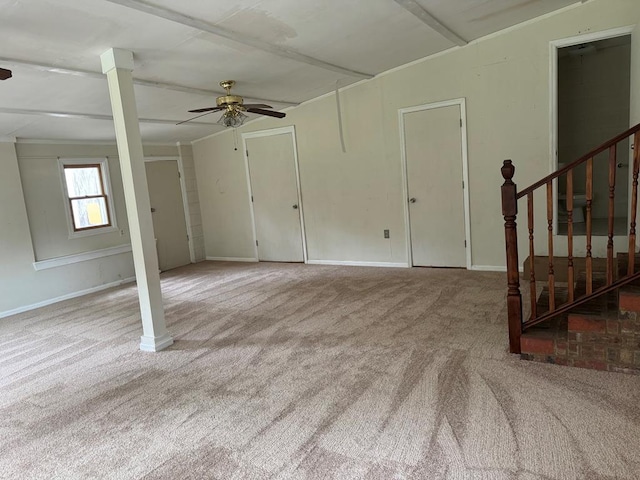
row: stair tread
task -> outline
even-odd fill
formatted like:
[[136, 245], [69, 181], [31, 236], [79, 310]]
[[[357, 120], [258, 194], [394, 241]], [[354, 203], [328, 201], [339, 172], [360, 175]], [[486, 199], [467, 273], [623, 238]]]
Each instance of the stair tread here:
[[[586, 303], [573, 308], [569, 313], [559, 315], [565, 317], [570, 313], [578, 313], [583, 314], [589, 312], [596, 315], [605, 315], [612, 311], [617, 312], [617, 295], [614, 291], [609, 293], [596, 297]], [[537, 302], [537, 310], [539, 315], [549, 311], [549, 288], [545, 286], [542, 290]], [[568, 301], [568, 287], [557, 287], [554, 289], [555, 293], [556, 308], [564, 304]], [[586, 294], [586, 279], [579, 279], [576, 287], [574, 291], [574, 298], [578, 299]], [[594, 276], [593, 288], [594, 290], [606, 284], [604, 277], [601, 279]]]
[[[618, 289], [594, 298], [583, 304], [573, 308], [568, 312], [548, 320], [526, 330], [526, 334], [543, 335], [567, 328], [567, 319], [569, 314], [574, 314], [596, 318], [600, 317], [604, 320], [611, 319], [617, 319], [619, 314], [619, 308]], [[574, 298], [578, 299], [586, 295], [586, 271], [577, 269], [577, 276], [575, 281]], [[628, 261], [628, 252], [619, 252], [614, 259], [614, 271], [620, 278], [626, 276], [626, 268]], [[541, 290], [536, 303], [537, 313], [541, 315], [549, 312], [549, 289], [547, 285]], [[556, 286], [554, 290], [556, 309], [568, 302], [568, 288], [564, 286]], [[606, 271], [599, 270], [592, 272], [592, 290], [606, 286]], [[640, 279], [620, 288], [620, 291], [640, 295]], [[640, 253], [635, 255], [635, 272], [640, 271]], [[597, 259], [602, 263], [602, 259]]]

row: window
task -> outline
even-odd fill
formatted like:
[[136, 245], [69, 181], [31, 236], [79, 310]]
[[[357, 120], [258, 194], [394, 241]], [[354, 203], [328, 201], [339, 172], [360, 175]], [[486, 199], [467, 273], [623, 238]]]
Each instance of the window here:
[[72, 237], [77, 236], [81, 233], [85, 234], [92, 233], [105, 233], [116, 228], [113, 216], [113, 204], [110, 197], [110, 188], [107, 163], [106, 159], [76, 160], [65, 159], [60, 161], [63, 178], [63, 185], [68, 203], [67, 207], [70, 231]]

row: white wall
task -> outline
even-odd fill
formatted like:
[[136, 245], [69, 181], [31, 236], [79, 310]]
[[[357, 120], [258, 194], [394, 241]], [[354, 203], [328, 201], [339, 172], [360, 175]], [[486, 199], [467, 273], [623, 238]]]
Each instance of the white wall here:
[[[558, 13], [380, 76], [342, 91], [343, 116], [347, 153], [343, 154], [340, 148], [334, 95], [330, 95], [292, 109], [283, 120], [268, 119], [250, 123], [238, 130], [244, 132], [292, 125], [296, 126], [309, 258], [316, 260], [342, 260], [396, 263], [406, 261], [400, 158], [400, 141], [397, 112], [400, 108], [463, 97], [467, 98], [471, 216], [472, 261], [475, 266], [501, 266], [505, 265], [503, 224], [499, 191], [502, 180], [499, 171], [503, 159], [512, 158], [516, 167], [515, 180], [521, 188], [548, 174], [550, 161], [549, 41], [634, 24], [640, 20], [640, 2], [625, 0], [595, 0]], [[249, 204], [242, 152], [233, 150], [233, 132], [229, 131], [193, 143], [204, 230], [206, 255], [214, 257], [250, 257], [253, 250]], [[536, 200], [537, 248], [541, 254], [546, 247], [544, 208], [539, 195]], [[385, 240], [381, 234], [384, 228], [391, 229], [391, 239]], [[521, 229], [521, 252], [525, 252], [526, 237]]]
[[34, 256], [22, 187], [14, 144], [2, 143], [0, 147], [0, 164], [3, 173], [0, 177], [0, 261], [0, 316], [4, 316], [13, 311], [18, 311], [27, 306], [113, 282], [122, 281], [134, 275], [131, 253], [107, 257], [41, 271], [35, 271], [33, 266]]
[[[65, 256], [130, 244], [116, 145], [17, 143], [0, 143], [0, 166], [3, 172], [0, 176], [0, 275], [0, 317], [69, 296], [130, 280], [134, 277], [132, 254], [128, 252], [38, 271], [34, 269], [33, 262], [60, 258]], [[62, 185], [56, 157], [110, 158], [109, 167], [119, 229], [125, 230], [123, 236], [119, 232], [69, 240], [64, 208], [66, 203], [62, 194]], [[199, 215], [195, 175], [189, 146], [169, 146], [144, 146], [145, 156], [169, 156], [177, 158], [181, 155], [184, 168], [185, 183], [188, 191], [190, 218], [195, 225], [194, 246], [197, 259], [203, 259], [202, 234], [198, 235]]]
[[[16, 148], [24, 196], [35, 256], [38, 261], [122, 245], [130, 244], [128, 224], [119, 162], [116, 146], [88, 146], [53, 144], [33, 144], [17, 143]], [[108, 156], [109, 173], [111, 178], [112, 197], [115, 209], [115, 218], [119, 231], [75, 238], [70, 239], [66, 211], [68, 204], [61, 186], [62, 182], [57, 157], [66, 158], [74, 158], [103, 159]]]

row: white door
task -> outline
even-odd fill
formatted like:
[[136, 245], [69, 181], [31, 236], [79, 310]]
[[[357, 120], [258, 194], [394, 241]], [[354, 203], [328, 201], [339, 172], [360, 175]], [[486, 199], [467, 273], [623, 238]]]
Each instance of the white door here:
[[257, 241], [258, 259], [261, 261], [304, 262], [302, 234], [293, 134], [289, 132], [265, 136], [245, 137], [247, 153]]
[[189, 264], [190, 258], [188, 239], [177, 161], [173, 160], [151, 161], [145, 164], [152, 211], [152, 217], [158, 255], [159, 269], [163, 271]]
[[415, 266], [466, 267], [465, 226], [462, 154], [461, 112], [459, 105], [455, 105], [404, 113], [404, 130], [407, 176], [412, 264]]

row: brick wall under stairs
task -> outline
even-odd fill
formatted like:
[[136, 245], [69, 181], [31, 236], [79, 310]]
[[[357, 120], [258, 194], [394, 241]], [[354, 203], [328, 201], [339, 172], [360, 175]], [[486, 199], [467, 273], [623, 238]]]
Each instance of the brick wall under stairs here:
[[[528, 329], [521, 335], [521, 359], [600, 370], [627, 373], [640, 374], [640, 282], [624, 286], [618, 290], [594, 299], [589, 302], [551, 320]], [[548, 289], [544, 287], [537, 303], [538, 312], [548, 312], [549, 296]], [[566, 288], [556, 288], [556, 305], [560, 305], [566, 301], [567, 293]], [[578, 279], [575, 294], [576, 298], [584, 294], [586, 282], [582, 274]], [[594, 289], [604, 284], [604, 274], [596, 272], [594, 276]], [[622, 266], [627, 264], [625, 254], [618, 254], [618, 264]], [[636, 256], [636, 265], [640, 264], [640, 256]]]

